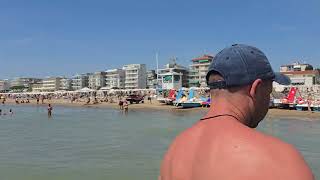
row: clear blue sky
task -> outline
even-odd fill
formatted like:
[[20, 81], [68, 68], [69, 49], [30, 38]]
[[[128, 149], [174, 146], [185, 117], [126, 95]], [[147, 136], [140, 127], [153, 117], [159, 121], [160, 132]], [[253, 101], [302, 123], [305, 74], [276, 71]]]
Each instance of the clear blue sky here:
[[0, 0], [0, 78], [11, 78], [19, 76], [46, 76], [63, 75], [70, 76], [76, 73], [90, 72], [118, 67], [130, 63], [146, 63], [149, 68], [155, 68], [155, 52], [159, 51], [160, 65], [166, 64], [171, 56], [177, 56], [179, 63], [186, 65], [190, 64], [190, 59], [206, 52], [215, 54], [221, 49], [234, 43], [243, 43], [256, 46], [265, 52], [275, 70], [282, 64], [286, 64], [298, 59], [319, 67], [320, 63], [320, 0], [301, 1], [289, 0], [250, 1], [246, 0], [238, 1], [221, 0], [217, 1], [185, 0], [176, 1], [172, 0], [142, 0], [132, 1], [116, 0], [112, 1], [106, 0]]

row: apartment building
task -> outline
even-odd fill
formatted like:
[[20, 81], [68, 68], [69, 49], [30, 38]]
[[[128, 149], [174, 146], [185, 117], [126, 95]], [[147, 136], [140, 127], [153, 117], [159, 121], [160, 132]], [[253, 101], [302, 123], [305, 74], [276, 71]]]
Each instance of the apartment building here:
[[146, 87], [147, 82], [146, 71], [146, 65], [144, 64], [131, 64], [123, 66], [123, 70], [125, 71], [125, 88], [128, 89], [145, 89]]

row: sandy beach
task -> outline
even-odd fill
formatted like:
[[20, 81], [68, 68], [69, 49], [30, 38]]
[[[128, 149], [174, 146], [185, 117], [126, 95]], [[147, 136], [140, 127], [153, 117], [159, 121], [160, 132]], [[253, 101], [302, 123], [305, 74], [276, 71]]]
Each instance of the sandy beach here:
[[[199, 111], [206, 112], [210, 109], [208, 108], [204, 108], [180, 109], [182, 108], [167, 105], [158, 103], [158, 101], [154, 100], [153, 99], [152, 103], [148, 102], [137, 104], [129, 104], [129, 109], [132, 109], [144, 111], [156, 110], [169, 111]], [[320, 112], [297, 111], [297, 110], [275, 109], [269, 109], [268, 115], [266, 116], [270, 118], [275, 117], [287, 118], [294, 117], [296, 118], [299, 117], [303, 120], [310, 119], [316, 120], [320, 120]], [[83, 102], [75, 102], [71, 103], [70, 100], [57, 99], [53, 99], [51, 100], [46, 100], [45, 99], [44, 104], [39, 103], [39, 106], [45, 106], [50, 103], [54, 106], [64, 106], [73, 107], [94, 108], [108, 108], [119, 109], [118, 103], [107, 103], [89, 104], [87, 105]], [[30, 103], [26, 104], [26, 103], [20, 105], [37, 105], [36, 100], [30, 100]], [[15, 101], [12, 99], [7, 99], [6, 103], [9, 104], [15, 104]]]

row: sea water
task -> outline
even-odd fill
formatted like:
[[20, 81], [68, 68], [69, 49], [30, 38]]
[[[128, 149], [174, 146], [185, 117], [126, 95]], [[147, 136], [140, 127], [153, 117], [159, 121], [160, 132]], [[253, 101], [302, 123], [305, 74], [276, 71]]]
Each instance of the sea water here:
[[[200, 111], [180, 111], [132, 110], [126, 115], [119, 110], [111, 109], [87, 108], [54, 107], [52, 118], [47, 118], [46, 106], [10, 106], [6, 105], [0, 107], [4, 111], [8, 112], [11, 107], [15, 115], [0, 116], [0, 180], [88, 180], [127, 180], [148, 180], [157, 178], [162, 157], [168, 146], [175, 136], [198, 120], [206, 112]], [[320, 122], [313, 119], [278, 118], [274, 119], [267, 118], [259, 126], [258, 130], [278, 137], [296, 146], [301, 152], [317, 177], [320, 178]]]

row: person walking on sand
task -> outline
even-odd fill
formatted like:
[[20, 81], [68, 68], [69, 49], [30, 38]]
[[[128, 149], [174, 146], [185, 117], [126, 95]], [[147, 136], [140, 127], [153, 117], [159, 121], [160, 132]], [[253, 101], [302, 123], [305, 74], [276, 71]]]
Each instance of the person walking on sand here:
[[41, 103], [44, 104], [44, 97], [45, 99], [44, 95], [41, 95]]
[[152, 104], [152, 100], [150, 94], [149, 94], [147, 98], [150, 104]]
[[50, 103], [49, 105], [48, 103], [48, 109], [47, 107], [48, 113], [48, 117], [51, 117], [52, 115], [53, 108]]
[[258, 125], [264, 118], [268, 111], [273, 80], [286, 86], [291, 83], [289, 78], [273, 71], [267, 58], [262, 51], [252, 46], [236, 44], [221, 51], [214, 58], [209, 67], [209, 71], [206, 77], [209, 88], [213, 98], [211, 103], [214, 107], [211, 106], [209, 112], [201, 119], [192, 126], [183, 132], [173, 141], [164, 157], [160, 173], [159, 179], [164, 180], [267, 180], [271, 179], [280, 180], [313, 180], [314, 177], [309, 167], [300, 153], [292, 146], [274, 137], [255, 130]]

